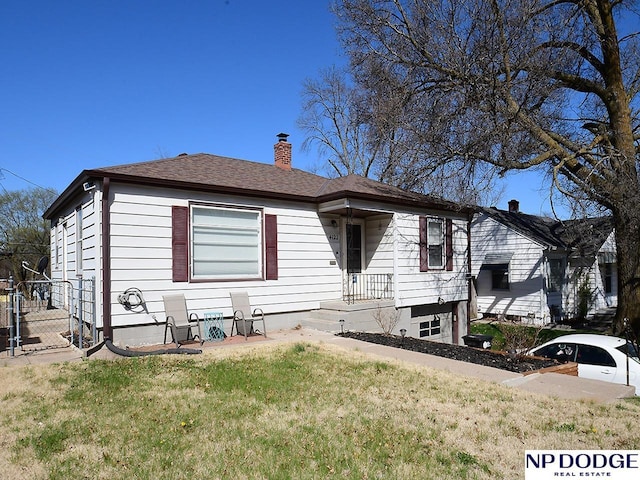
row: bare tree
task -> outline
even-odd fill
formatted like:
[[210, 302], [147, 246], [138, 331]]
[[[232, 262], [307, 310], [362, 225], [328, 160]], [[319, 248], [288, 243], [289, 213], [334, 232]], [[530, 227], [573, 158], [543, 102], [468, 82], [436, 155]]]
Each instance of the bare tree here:
[[[298, 120], [298, 124], [308, 135], [303, 145], [304, 149], [316, 148], [320, 156], [326, 163], [325, 173], [331, 176], [342, 176], [354, 173], [375, 179], [407, 190], [418, 191], [465, 203], [495, 203], [501, 191], [496, 186], [495, 169], [490, 166], [461, 161], [455, 157], [450, 164], [437, 160], [424, 144], [414, 142], [412, 131], [414, 127], [404, 116], [407, 99], [404, 94], [405, 90], [392, 84], [393, 78], [377, 78], [375, 88], [366, 88], [353, 82], [348, 71], [333, 67], [322, 71], [318, 80], [307, 79], [303, 88], [303, 113]], [[423, 115], [421, 121], [439, 124], [440, 120], [435, 111], [433, 116]]]
[[55, 199], [57, 195], [55, 191], [38, 187], [16, 191], [6, 191], [0, 195], [0, 251], [7, 259], [6, 274], [12, 274], [17, 283], [26, 279], [26, 273], [21, 267], [22, 260], [28, 262], [34, 269], [42, 256], [48, 256], [50, 251], [50, 235], [48, 222], [42, 218], [42, 214]]
[[328, 163], [330, 176], [343, 176], [354, 173], [365, 176], [369, 175], [377, 153], [375, 145], [366, 145], [367, 127], [363, 120], [360, 101], [355, 90], [350, 86], [345, 72], [335, 67], [331, 67], [320, 72], [320, 80], [306, 79], [303, 88], [303, 113], [298, 120], [298, 125], [310, 135], [303, 141], [302, 148], [307, 150], [315, 145], [321, 157]]
[[[492, 165], [502, 173], [537, 168], [548, 173], [555, 187], [573, 202], [587, 200], [611, 212], [615, 218], [619, 283], [618, 314], [613, 330], [620, 331], [625, 317], [630, 319], [636, 334], [640, 333], [640, 207], [640, 184], [638, 176], [638, 90], [640, 77], [637, 35], [618, 31], [624, 17], [627, 27], [640, 25], [636, 1], [614, 0], [447, 0], [432, 2], [413, 0], [339, 0], [335, 5], [343, 44], [350, 57], [354, 79], [364, 88], [375, 93], [380, 78], [401, 89], [405, 102], [401, 114], [410, 124], [409, 142], [418, 143], [444, 163], [456, 162]], [[440, 122], [420, 121], [428, 111], [430, 118], [440, 118]]]

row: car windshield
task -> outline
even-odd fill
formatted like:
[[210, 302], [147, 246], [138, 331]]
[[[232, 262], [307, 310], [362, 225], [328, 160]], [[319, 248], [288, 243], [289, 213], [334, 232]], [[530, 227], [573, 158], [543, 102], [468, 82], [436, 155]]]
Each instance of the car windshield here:
[[626, 344], [626, 349], [624, 344], [620, 346], [616, 349], [627, 355], [632, 359], [640, 364], [640, 360], [636, 349], [632, 342], [628, 341]]

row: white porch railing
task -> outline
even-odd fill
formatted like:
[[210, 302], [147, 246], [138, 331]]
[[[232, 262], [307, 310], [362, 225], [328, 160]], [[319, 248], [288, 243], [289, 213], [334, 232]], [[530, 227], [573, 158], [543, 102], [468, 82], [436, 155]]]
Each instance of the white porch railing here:
[[390, 300], [394, 298], [393, 281], [393, 274], [389, 273], [383, 274], [374, 274], [353, 273], [345, 275], [343, 282], [343, 301], [350, 303], [357, 301], [367, 300], [386, 299]]

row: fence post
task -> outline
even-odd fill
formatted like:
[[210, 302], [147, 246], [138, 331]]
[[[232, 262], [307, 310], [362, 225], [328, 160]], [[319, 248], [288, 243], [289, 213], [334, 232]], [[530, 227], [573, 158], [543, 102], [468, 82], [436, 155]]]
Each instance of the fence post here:
[[76, 313], [76, 307], [74, 294], [73, 290], [75, 290], [71, 281], [65, 281], [68, 288], [67, 302], [69, 306], [69, 321], [70, 341], [73, 346], [75, 337], [74, 330], [74, 317]]
[[16, 289], [14, 296], [15, 302], [14, 306], [15, 326], [15, 346], [20, 347], [21, 345], [21, 330], [20, 326], [21, 318], [21, 312], [22, 308], [21, 304], [22, 300], [22, 293]]
[[10, 355], [11, 357], [15, 356], [15, 349], [14, 326], [14, 280], [12, 276], [9, 277], [8, 294], [8, 308], [7, 306], [8, 326], [9, 330], [8, 332], [10, 340]]
[[78, 345], [81, 350], [83, 347], [83, 314], [84, 302], [83, 297], [84, 293], [83, 284], [83, 279], [79, 278], [78, 307]]

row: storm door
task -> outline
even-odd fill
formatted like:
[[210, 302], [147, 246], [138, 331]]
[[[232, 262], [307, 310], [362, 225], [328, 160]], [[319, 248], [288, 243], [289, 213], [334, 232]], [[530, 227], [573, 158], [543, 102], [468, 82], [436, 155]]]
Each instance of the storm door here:
[[346, 249], [346, 258], [347, 274], [353, 274], [362, 273], [363, 255], [363, 232], [361, 223], [346, 223]]
[[365, 232], [363, 220], [352, 220], [345, 223], [344, 227], [343, 244], [343, 299], [349, 302], [356, 300], [366, 299], [367, 280], [364, 271], [366, 267], [364, 258], [365, 250], [365, 245], [364, 238]]

